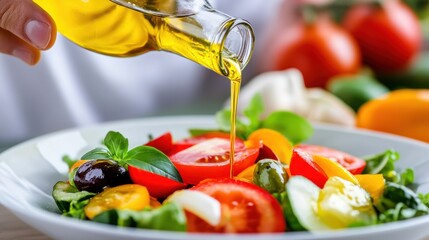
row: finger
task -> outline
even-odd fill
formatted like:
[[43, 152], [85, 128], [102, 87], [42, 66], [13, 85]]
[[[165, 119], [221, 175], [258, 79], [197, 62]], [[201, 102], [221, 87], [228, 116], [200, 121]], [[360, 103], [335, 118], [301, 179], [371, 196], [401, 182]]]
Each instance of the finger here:
[[22, 60], [28, 64], [33, 65], [39, 61], [40, 57], [40, 50], [32, 46], [23, 40], [19, 38], [10, 32], [0, 28], [0, 52], [5, 54], [12, 55]]
[[0, 0], [0, 27], [7, 30], [37, 48], [44, 50], [50, 48], [55, 40], [56, 34], [56, 30], [55, 25], [51, 17], [41, 8], [30, 0]]

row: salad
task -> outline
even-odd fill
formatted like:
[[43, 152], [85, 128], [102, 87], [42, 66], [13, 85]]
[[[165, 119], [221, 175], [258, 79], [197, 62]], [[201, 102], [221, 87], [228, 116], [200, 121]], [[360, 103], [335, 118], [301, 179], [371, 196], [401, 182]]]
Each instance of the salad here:
[[174, 140], [174, 136], [169, 132], [142, 141], [142, 145], [130, 149], [127, 138], [118, 132], [109, 131], [101, 142], [105, 146], [91, 150], [76, 160], [65, 155], [64, 160], [69, 166], [68, 179], [63, 179], [54, 185], [52, 195], [62, 215], [79, 219], [120, 226], [171, 231], [233, 233], [284, 232], [295, 231], [322, 231], [375, 225], [418, 217], [429, 213], [429, 195], [415, 192], [413, 169], [396, 169], [395, 164], [401, 157], [393, 148], [370, 156], [354, 156], [340, 150], [304, 143], [313, 133], [313, 127], [304, 119], [290, 112], [276, 111], [262, 120], [260, 116], [263, 110], [260, 96], [256, 95], [244, 111], [244, 116], [237, 121], [237, 136], [235, 144], [235, 160], [232, 166], [234, 177], [230, 179], [229, 144], [229, 110], [222, 110], [216, 114], [219, 129], [190, 129], [190, 136], [184, 139]]

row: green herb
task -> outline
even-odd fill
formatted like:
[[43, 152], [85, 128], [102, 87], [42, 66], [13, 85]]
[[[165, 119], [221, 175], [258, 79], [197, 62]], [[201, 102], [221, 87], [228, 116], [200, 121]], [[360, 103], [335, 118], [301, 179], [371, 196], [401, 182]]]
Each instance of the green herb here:
[[92, 221], [125, 227], [133, 227], [151, 229], [157, 230], [174, 231], [186, 231], [186, 219], [184, 211], [177, 204], [171, 203], [167, 203], [156, 209], [145, 209], [141, 211], [121, 210], [110, 210], [103, 212], [95, 217]]
[[78, 160], [72, 159], [70, 156], [66, 155], [62, 157], [63, 162], [65, 162], [68, 166], [69, 170]]
[[138, 146], [128, 151], [129, 145], [128, 139], [126, 138], [119, 132], [109, 131], [103, 141], [106, 148], [97, 148], [90, 151], [83, 155], [80, 159], [109, 159], [117, 161], [121, 165], [125, 167], [129, 165], [133, 166], [146, 171], [166, 177], [179, 182], [183, 182], [179, 173], [168, 157], [163, 153], [157, 149], [149, 146]]
[[427, 206], [423, 203], [415, 192], [408, 188], [402, 185], [396, 183], [388, 182], [387, 181], [383, 194], [375, 206], [379, 213], [378, 219], [380, 223], [390, 222], [395, 221], [403, 220], [420, 216], [429, 214], [429, 210]]
[[429, 193], [425, 194], [419, 193], [418, 196], [421, 202], [427, 206], [428, 208], [429, 206]]
[[368, 174], [383, 174], [383, 176], [387, 181], [404, 185], [411, 185], [414, 181], [414, 173], [412, 169], [407, 168], [401, 173], [395, 166], [395, 162], [399, 160], [400, 155], [397, 151], [390, 149], [382, 153], [373, 155], [368, 157], [364, 157], [366, 162], [366, 166], [363, 173]]
[[[310, 123], [304, 118], [294, 113], [286, 111], [278, 111], [272, 112], [266, 119], [261, 119], [261, 115], [263, 112], [263, 101], [260, 94], [256, 94], [251, 100], [243, 112], [244, 116], [241, 118], [237, 117], [236, 126], [236, 132], [237, 136], [246, 140], [251, 133], [260, 128], [267, 128], [275, 130], [282, 134], [293, 144], [297, 144], [306, 140], [313, 135], [314, 130]], [[193, 136], [207, 132], [214, 131], [219, 131], [230, 132], [231, 125], [230, 124], [230, 116], [231, 112], [230, 109], [225, 109], [216, 113], [216, 119], [219, 129], [215, 130], [191, 129], [190, 131]]]
[[267, 128], [275, 130], [282, 134], [295, 145], [308, 139], [313, 135], [314, 131], [311, 125], [302, 117], [291, 112], [281, 111], [277, 111], [279, 112], [274, 112], [261, 122], [261, 128]]

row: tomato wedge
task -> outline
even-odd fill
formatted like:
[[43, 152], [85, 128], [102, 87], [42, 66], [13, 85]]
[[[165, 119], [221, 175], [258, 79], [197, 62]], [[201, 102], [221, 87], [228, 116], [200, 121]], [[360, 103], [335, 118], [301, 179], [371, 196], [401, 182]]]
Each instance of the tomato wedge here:
[[286, 224], [283, 215], [281, 206], [273, 196], [263, 189], [253, 184], [232, 179], [226, 178], [224, 179], [213, 179], [204, 181], [190, 189], [203, 192], [218, 200], [221, 204], [221, 222], [216, 226], [212, 226], [200, 218], [191, 213], [187, 213], [188, 232], [208, 232], [231, 233], [285, 232]]
[[138, 184], [144, 186], [148, 189], [149, 194], [153, 197], [162, 199], [173, 193], [174, 191], [185, 188], [187, 185], [183, 183], [176, 181], [160, 175], [152, 173], [136, 167], [129, 165], [128, 167], [128, 171], [133, 182], [133, 183]]
[[296, 145], [295, 149], [299, 149], [304, 151], [312, 155], [319, 155], [330, 159], [338, 163], [353, 174], [359, 174], [365, 169], [366, 163], [364, 160], [344, 152], [326, 147], [315, 145], [301, 144], [297, 146]]
[[159, 150], [165, 154], [168, 155], [172, 151], [173, 147], [173, 138], [171, 133], [170, 132], [166, 132], [158, 137], [153, 139], [145, 144], [143, 145], [153, 147]]
[[213, 131], [196, 136], [182, 139], [173, 143], [173, 148], [170, 154], [173, 154], [177, 152], [181, 151], [201, 142], [208, 140], [206, 139], [216, 138], [220, 138], [231, 139], [229, 134], [230, 133]]
[[293, 149], [292, 158], [290, 164], [290, 172], [292, 176], [303, 176], [310, 180], [316, 185], [322, 189], [328, 178], [328, 177], [323, 170], [317, 163], [313, 161], [313, 157], [305, 151], [297, 149]]
[[[205, 138], [198, 137], [198, 143], [174, 154], [170, 156], [170, 159], [179, 172], [184, 182], [190, 184], [194, 185], [207, 178], [225, 178], [230, 176], [230, 143], [229, 139], [216, 137], [203, 137]], [[236, 139], [235, 146], [235, 152], [234, 157], [235, 161], [233, 165], [233, 172], [237, 174], [245, 169], [254, 163], [258, 156], [260, 145], [250, 144], [246, 145], [242, 139]]]

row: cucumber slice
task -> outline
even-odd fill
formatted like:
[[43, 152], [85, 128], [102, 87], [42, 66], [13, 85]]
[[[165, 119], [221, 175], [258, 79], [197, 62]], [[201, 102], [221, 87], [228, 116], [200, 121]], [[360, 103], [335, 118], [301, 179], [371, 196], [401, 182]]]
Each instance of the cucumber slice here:
[[[290, 178], [286, 185], [288, 199], [290, 204], [292, 213], [295, 218], [298, 222], [300, 226], [309, 231], [316, 231], [329, 229], [329, 227], [320, 220], [318, 216], [316, 211], [317, 205], [317, 201], [320, 190], [316, 185], [306, 178], [301, 176], [295, 176]], [[292, 224], [296, 226], [296, 223], [292, 223]], [[290, 217], [292, 219], [294, 218]]]
[[66, 213], [70, 210], [70, 206], [72, 202], [76, 203], [90, 198], [94, 196], [96, 194], [85, 191], [79, 191], [74, 187], [67, 183], [62, 181], [59, 181], [54, 185], [52, 195], [59, 209], [62, 213]]

